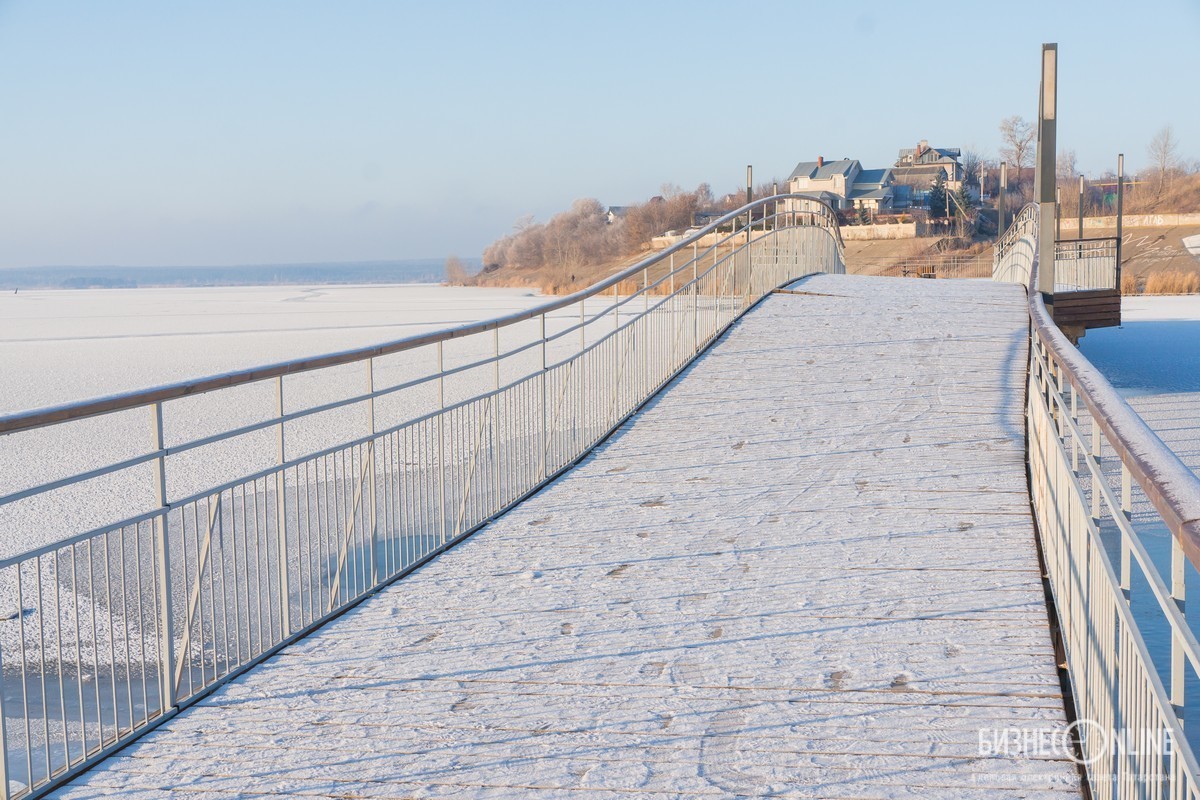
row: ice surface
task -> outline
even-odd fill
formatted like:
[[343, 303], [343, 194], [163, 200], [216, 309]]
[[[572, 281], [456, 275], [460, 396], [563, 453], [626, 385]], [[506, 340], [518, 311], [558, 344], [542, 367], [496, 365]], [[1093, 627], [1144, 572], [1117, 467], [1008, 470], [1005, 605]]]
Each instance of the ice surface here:
[[1081, 341], [1080, 350], [1111, 382], [1149, 426], [1193, 472], [1200, 473], [1200, 296], [1124, 298], [1122, 306], [1122, 327], [1089, 331]]
[[512, 312], [546, 301], [529, 289], [482, 289], [428, 285], [394, 286], [232, 287], [172, 289], [41, 290], [0, 295], [0, 413], [43, 407], [297, 358], [359, 347]]
[[774, 295], [578, 468], [452, 551], [193, 707], [57, 794], [59, 798], [262, 797], [733, 797], [1078, 797], [1078, 772], [1063, 758], [979, 754], [980, 728], [1062, 729], [1065, 718], [1049, 635], [1024, 477], [1022, 384], [1027, 354], [1024, 296], [1015, 285], [826, 276], [802, 283], [809, 295]]

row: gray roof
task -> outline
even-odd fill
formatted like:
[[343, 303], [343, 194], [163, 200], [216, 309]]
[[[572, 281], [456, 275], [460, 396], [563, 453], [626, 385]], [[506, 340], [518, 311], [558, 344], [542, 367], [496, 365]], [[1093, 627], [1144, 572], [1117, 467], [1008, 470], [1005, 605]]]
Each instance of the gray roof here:
[[863, 170], [857, 177], [854, 183], [855, 188], [861, 185], [881, 185], [888, 180], [889, 174], [892, 170], [889, 168], [882, 168], [880, 169]]
[[793, 178], [804, 177], [815, 180], [828, 179], [838, 175], [846, 175], [851, 171], [854, 165], [858, 164], [857, 160], [843, 159], [834, 161], [827, 161], [820, 167], [816, 161], [806, 162], [800, 162], [789, 176], [789, 180]]
[[884, 199], [894, 193], [891, 187], [882, 187], [873, 189], [857, 189], [851, 192], [850, 199]]
[[897, 181], [913, 180], [917, 179], [934, 180], [939, 172], [946, 173], [949, 178], [949, 173], [946, 167], [942, 164], [921, 164], [914, 166], [897, 167], [892, 170]]
[[[931, 153], [937, 153], [940, 158], [951, 159], [955, 159], [961, 156], [961, 150], [958, 148], [928, 148], [922, 154], [922, 158]], [[899, 151], [899, 156], [901, 160], [907, 156], [915, 156], [917, 152], [917, 148], [901, 148]]]

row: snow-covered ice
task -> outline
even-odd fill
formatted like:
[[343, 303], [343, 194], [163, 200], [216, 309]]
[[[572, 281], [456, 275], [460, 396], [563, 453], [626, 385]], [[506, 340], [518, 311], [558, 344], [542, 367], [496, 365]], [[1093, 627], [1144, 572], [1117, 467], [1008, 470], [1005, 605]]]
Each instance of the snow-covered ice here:
[[381, 286], [293, 286], [67, 290], [29, 290], [14, 294], [0, 293], [0, 414], [44, 407], [282, 361], [365, 346], [529, 308], [547, 300], [529, 289], [480, 289], [417, 284]]
[[1063, 757], [979, 754], [979, 731], [993, 728], [1062, 729], [1066, 721], [1050, 641], [1024, 473], [1022, 420], [1027, 318], [1019, 286], [819, 275], [796, 286], [812, 295], [773, 295], [578, 468], [447, 554], [192, 707], [56, 794], [57, 798], [261, 796], [366, 797], [761, 796], [834, 797], [1078, 797], [1079, 773]]
[[1144, 297], [1123, 299], [1121, 327], [1089, 331], [1080, 344], [1080, 350], [1126, 398], [1132, 407], [1193, 472], [1200, 473], [1200, 296]]

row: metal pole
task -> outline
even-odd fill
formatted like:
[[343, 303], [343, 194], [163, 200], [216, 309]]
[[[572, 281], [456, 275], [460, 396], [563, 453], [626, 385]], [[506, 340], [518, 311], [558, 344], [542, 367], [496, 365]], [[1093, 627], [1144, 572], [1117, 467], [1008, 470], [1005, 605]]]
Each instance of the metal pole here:
[[159, 670], [161, 710], [165, 712], [176, 705], [176, 689], [172, 672], [175, 663], [173, 622], [168, 533], [168, 511], [165, 484], [165, 459], [163, 455], [163, 414], [161, 402], [153, 404], [151, 426], [152, 449], [160, 454], [155, 460], [154, 479], [155, 500], [161, 510], [154, 520], [154, 527], [157, 568], [157, 595], [160, 626], [159, 657]]
[[1040, 217], [1039, 236], [1039, 275], [1038, 290], [1044, 295], [1048, 311], [1053, 315], [1053, 301], [1055, 282], [1055, 238], [1057, 212], [1055, 164], [1056, 138], [1057, 78], [1057, 44], [1049, 43], [1042, 46], [1042, 82], [1040, 96], [1039, 132], [1037, 152], [1038, 197]]
[[280, 421], [277, 427], [277, 456], [279, 468], [276, 474], [276, 512], [279, 569], [280, 573], [279, 583], [280, 621], [283, 638], [289, 636], [291, 631], [290, 620], [290, 596], [287, 552], [285, 492], [286, 488], [285, 474], [283, 466], [286, 462], [284, 424], [283, 376], [277, 376], [276, 381], [276, 410]]
[[[753, 170], [752, 165], [747, 165], [746, 188], [746, 204], [748, 205], [752, 202]], [[752, 223], [753, 211], [748, 208], [747, 215], [747, 242], [749, 242], [750, 230]]]
[[998, 236], [1003, 234], [1007, 228], [1006, 190], [1007, 188], [1007, 161], [1002, 161], [1000, 166], [999, 190], [997, 207], [998, 209]]
[[1120, 291], [1121, 281], [1122, 257], [1123, 229], [1123, 185], [1124, 181], [1123, 170], [1123, 154], [1118, 154], [1117, 179], [1117, 194], [1116, 227], [1117, 240], [1116, 247], [1116, 288]]
[[502, 471], [500, 461], [501, 432], [500, 427], [500, 390], [501, 382], [500, 343], [499, 326], [493, 329], [494, 361], [494, 387], [495, 393], [491, 401], [491, 406], [493, 426], [493, 463], [494, 505], [493, 514], [499, 511], [502, 506], [502, 500], [503, 496], [501, 488]]
[[1057, 240], [1062, 238], [1061, 231], [1061, 187], [1056, 187], [1055, 192], [1055, 238]]
[[1082, 174], [1079, 176], [1078, 207], [1078, 239], [1084, 239], [1084, 204], [1085, 182], [1084, 176]]
[[445, 407], [445, 377], [443, 340], [438, 340], [436, 352], [438, 375], [437, 393], [439, 409], [442, 413], [437, 416], [438, 464], [438, 489], [441, 521], [440, 528], [441, 544], [445, 545], [447, 538], [446, 459], [444, 429], [446, 420]]

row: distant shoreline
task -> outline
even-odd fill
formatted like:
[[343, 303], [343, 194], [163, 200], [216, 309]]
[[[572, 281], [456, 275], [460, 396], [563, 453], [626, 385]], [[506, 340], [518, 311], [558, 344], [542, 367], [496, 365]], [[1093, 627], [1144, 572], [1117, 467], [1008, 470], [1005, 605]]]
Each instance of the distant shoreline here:
[[[84, 267], [57, 266], [0, 269], [0, 293], [23, 289], [198, 288], [264, 286], [437, 284], [445, 281], [444, 259], [411, 259], [388, 261], [248, 265], [220, 267], [203, 266], [183, 267], [128, 267], [118, 266]], [[465, 260], [468, 265], [479, 267], [471, 260]]]

